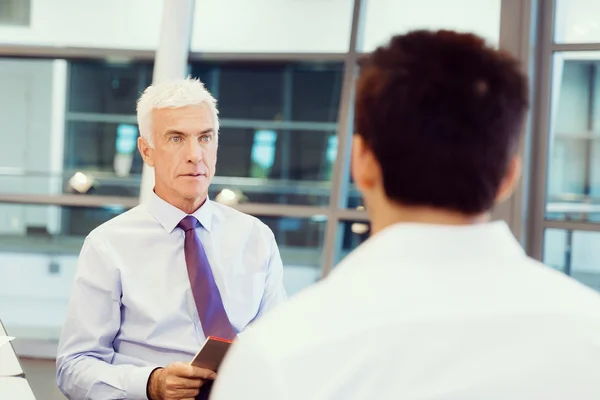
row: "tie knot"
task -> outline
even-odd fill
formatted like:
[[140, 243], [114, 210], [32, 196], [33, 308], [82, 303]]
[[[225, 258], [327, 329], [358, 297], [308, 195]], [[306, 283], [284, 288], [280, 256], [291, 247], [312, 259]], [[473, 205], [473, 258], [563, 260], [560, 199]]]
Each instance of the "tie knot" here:
[[198, 226], [199, 222], [194, 216], [189, 215], [182, 219], [178, 225], [178, 226], [186, 232], [196, 228]]

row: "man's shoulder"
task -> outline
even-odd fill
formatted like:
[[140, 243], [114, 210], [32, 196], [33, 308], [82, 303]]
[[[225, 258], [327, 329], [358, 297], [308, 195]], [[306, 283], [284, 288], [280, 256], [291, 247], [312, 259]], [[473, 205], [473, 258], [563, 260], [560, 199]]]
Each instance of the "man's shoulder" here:
[[234, 208], [218, 202], [212, 201], [216, 217], [222, 222], [226, 222], [239, 228], [250, 227], [272, 235], [271, 229], [257, 217], [247, 214]]
[[585, 315], [600, 318], [600, 293], [560, 271], [531, 258], [527, 258], [524, 262], [524, 267], [520, 275], [523, 280], [523, 284], [536, 294], [534, 296], [542, 301], [551, 302], [564, 313], [572, 313]]
[[152, 222], [146, 205], [141, 204], [116, 216], [100, 225], [91, 231], [87, 236], [88, 240], [100, 240], [103, 238], [116, 234], [126, 233], [133, 229], [137, 229], [144, 228], [144, 223]]

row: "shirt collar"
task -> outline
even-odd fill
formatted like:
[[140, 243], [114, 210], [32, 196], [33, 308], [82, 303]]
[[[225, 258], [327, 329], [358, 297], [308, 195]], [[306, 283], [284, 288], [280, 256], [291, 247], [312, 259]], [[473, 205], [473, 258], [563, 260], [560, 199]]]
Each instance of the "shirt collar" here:
[[[148, 202], [149, 211], [168, 233], [172, 233], [182, 219], [188, 215], [183, 211], [172, 205], [161, 198], [153, 191]], [[192, 214], [206, 230], [210, 232], [213, 212], [213, 204], [207, 196], [205, 203], [197, 210]]]
[[356, 263], [364, 266], [364, 260], [374, 257], [387, 256], [403, 261], [398, 265], [412, 265], [416, 263], [442, 264], [484, 262], [491, 259], [508, 261], [526, 257], [525, 252], [510, 230], [507, 224], [502, 221], [495, 221], [486, 223], [460, 226], [404, 223], [396, 224], [386, 228], [370, 238], [344, 260], [352, 264]]

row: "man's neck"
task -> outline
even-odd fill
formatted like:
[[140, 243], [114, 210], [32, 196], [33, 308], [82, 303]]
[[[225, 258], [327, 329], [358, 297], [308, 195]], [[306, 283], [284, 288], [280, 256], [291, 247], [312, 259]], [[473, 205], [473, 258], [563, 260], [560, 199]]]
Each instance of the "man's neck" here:
[[158, 191], [155, 187], [154, 193], [159, 197], [168, 203], [177, 208], [190, 215], [197, 211], [207, 200], [207, 194], [201, 197], [188, 199], [186, 198], [182, 198], [173, 194], [164, 194], [159, 188]]
[[452, 211], [422, 206], [404, 206], [387, 202], [384, 204], [379, 204], [373, 207], [369, 207], [369, 214], [371, 221], [371, 234], [374, 235], [388, 227], [400, 223], [434, 224], [437, 225], [453, 225], [457, 226], [477, 224], [489, 221], [490, 217], [488, 213], [484, 213], [475, 215], [467, 215]]

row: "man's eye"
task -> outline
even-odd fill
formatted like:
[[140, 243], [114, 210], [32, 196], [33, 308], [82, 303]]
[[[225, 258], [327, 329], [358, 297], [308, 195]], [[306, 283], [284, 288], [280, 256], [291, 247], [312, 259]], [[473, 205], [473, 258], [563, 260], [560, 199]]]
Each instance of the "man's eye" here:
[[181, 138], [178, 136], [172, 136], [170, 140], [175, 143], [177, 143], [181, 141]]
[[208, 135], [203, 135], [205, 136], [201, 136], [200, 140], [205, 143], [209, 143], [212, 139], [212, 137]]

